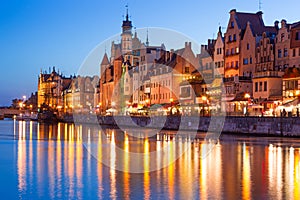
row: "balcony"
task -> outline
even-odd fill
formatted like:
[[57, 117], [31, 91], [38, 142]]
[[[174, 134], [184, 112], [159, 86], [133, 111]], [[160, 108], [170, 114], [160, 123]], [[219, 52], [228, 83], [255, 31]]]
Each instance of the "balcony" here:
[[236, 70], [240, 67], [238, 65], [234, 66], [231, 66], [225, 67], [225, 71], [227, 70], [234, 69]]
[[273, 71], [264, 71], [262, 72], [258, 72], [254, 73], [254, 74], [253, 78], [257, 78], [270, 77], [281, 77], [283, 74], [283, 72]]
[[227, 57], [239, 55], [239, 52], [233, 52], [235, 53], [230, 52], [226, 52], [225, 56]]
[[248, 76], [233, 76], [235, 77], [231, 77], [223, 78], [223, 82], [226, 83], [234, 82], [235, 83], [249, 81], [253, 80], [252, 79], [252, 78]]

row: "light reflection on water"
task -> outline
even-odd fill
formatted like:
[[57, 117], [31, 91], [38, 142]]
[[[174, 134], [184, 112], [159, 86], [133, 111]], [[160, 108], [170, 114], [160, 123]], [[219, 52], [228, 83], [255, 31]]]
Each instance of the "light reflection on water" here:
[[[203, 142], [202, 138], [193, 140], [188, 137], [177, 138], [173, 137], [173, 132], [165, 131], [154, 137], [138, 140], [128, 134], [116, 129], [105, 129], [104, 134], [95, 127], [77, 126], [59, 123], [58, 125], [40, 124], [33, 122], [2, 121], [0, 126], [6, 125], [11, 132], [0, 131], [0, 147], [5, 150], [13, 146], [12, 151], [5, 156], [0, 156], [0, 163], [10, 163], [12, 174], [5, 174], [0, 170], [1, 183], [0, 187], [4, 189], [3, 197], [9, 197], [13, 194], [17, 194], [17, 198], [28, 199], [38, 198], [55, 199], [65, 198], [70, 199], [187, 199], [277, 199], [299, 199], [300, 182], [300, 140], [294, 139], [261, 138], [257, 140], [252, 138], [223, 136], [206, 158], [202, 159], [201, 155], [209, 144]], [[131, 161], [135, 159], [129, 152], [145, 152], [142, 164], [146, 173], [134, 174], [129, 173], [131, 166]], [[156, 163], [159, 167], [161, 162], [172, 162], [177, 154], [188, 148], [181, 157], [167, 167], [157, 171], [149, 172], [150, 163]], [[115, 166], [117, 162], [124, 162], [124, 173], [97, 162], [105, 155], [109, 155], [110, 166]], [[157, 159], [152, 161], [149, 156], [151, 151], [156, 151]], [[119, 155], [116, 151], [117, 147], [124, 149], [123, 155]], [[167, 153], [161, 154], [162, 148], [167, 148]], [[16, 180], [16, 182], [4, 182], [9, 179]], [[87, 141], [88, 145], [84, 148], [83, 141]], [[96, 154], [90, 154], [95, 148]], [[10, 134], [10, 139], [6, 136]]]

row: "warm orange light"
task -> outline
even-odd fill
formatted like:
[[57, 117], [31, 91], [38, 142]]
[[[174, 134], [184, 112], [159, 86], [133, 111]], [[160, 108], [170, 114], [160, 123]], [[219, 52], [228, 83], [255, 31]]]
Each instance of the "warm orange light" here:
[[174, 101], [173, 98], [170, 98], [170, 102], [172, 103]]
[[244, 97], [246, 98], [250, 98], [250, 94], [248, 93], [246, 93]]
[[205, 101], [207, 100], [207, 97], [206, 96], [202, 96], [202, 100]]

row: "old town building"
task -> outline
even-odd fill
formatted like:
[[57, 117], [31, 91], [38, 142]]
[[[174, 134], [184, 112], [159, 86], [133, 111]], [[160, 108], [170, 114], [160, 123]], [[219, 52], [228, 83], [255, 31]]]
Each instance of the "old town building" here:
[[63, 99], [61, 93], [69, 87], [72, 80], [72, 77], [67, 78], [57, 72], [56, 71], [54, 66], [52, 72], [49, 71], [49, 73], [45, 72], [41, 72], [38, 79], [38, 107], [42, 109], [49, 109], [61, 111], [63, 110], [64, 104]]
[[256, 13], [245, 13], [237, 12], [235, 9], [230, 11], [230, 17], [225, 35], [225, 65], [224, 74], [225, 94], [223, 94], [223, 101], [227, 102], [225, 107], [227, 112], [234, 113], [245, 113], [245, 106], [249, 100], [244, 96], [253, 96], [252, 79], [256, 64], [256, 52], [257, 40], [262, 36], [263, 32], [276, 29], [272, 27], [265, 26], [262, 17], [262, 12], [260, 11]]

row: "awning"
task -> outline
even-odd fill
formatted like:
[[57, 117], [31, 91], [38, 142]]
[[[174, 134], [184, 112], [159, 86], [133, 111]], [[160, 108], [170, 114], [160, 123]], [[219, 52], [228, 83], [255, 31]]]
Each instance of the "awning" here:
[[211, 85], [212, 88], [216, 88], [221, 86], [222, 82], [222, 79], [221, 78], [217, 78], [215, 79], [214, 79]]
[[253, 104], [248, 107], [252, 108], [264, 108], [264, 106], [257, 104]]
[[284, 102], [283, 105], [286, 106], [293, 106], [291, 105], [296, 106], [298, 103], [299, 105], [299, 99], [297, 98], [299, 97], [295, 98], [289, 101]]

